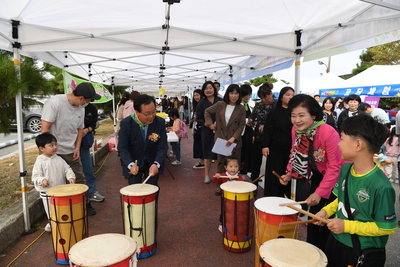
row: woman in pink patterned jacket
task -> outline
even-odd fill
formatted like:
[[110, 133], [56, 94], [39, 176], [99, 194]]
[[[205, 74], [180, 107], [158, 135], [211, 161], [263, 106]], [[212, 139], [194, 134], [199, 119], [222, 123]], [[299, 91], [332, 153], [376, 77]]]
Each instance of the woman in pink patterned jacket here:
[[[281, 183], [286, 184], [293, 178], [297, 180], [296, 193], [296, 200], [301, 201], [305, 200], [310, 207], [310, 213], [317, 213], [321, 208], [332, 201], [335, 197], [331, 192], [338, 179], [342, 161], [338, 145], [340, 139], [336, 130], [324, 122], [322, 110], [316, 100], [308, 95], [301, 94], [295, 96], [290, 100], [288, 108], [293, 126], [292, 133], [292, 148], [287, 169], [286, 174], [282, 175]], [[323, 249], [329, 233], [328, 228], [313, 225], [308, 223], [307, 242]], [[307, 209], [306, 206], [302, 209]]]

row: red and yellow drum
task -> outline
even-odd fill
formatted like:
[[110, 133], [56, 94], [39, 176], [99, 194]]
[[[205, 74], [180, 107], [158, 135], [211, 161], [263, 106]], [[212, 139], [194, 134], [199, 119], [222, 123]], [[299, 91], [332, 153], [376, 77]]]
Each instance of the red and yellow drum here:
[[[282, 207], [278, 204], [296, 202], [292, 200], [280, 197], [263, 197], [255, 201], [255, 233], [256, 237], [255, 262], [255, 266], [261, 266], [259, 260], [259, 247], [265, 242], [269, 240], [283, 237], [288, 238], [296, 239], [298, 235], [298, 225], [280, 226], [281, 223], [294, 222], [298, 220], [298, 212], [288, 207]], [[295, 205], [296, 207], [301, 208], [301, 205]]]
[[137, 256], [137, 258], [148, 258], [156, 252], [157, 245], [156, 234], [157, 212], [157, 201], [156, 203], [158, 187], [153, 185], [147, 184], [142, 185], [140, 184], [134, 184], [125, 187], [120, 190], [120, 192], [123, 197], [123, 203], [124, 223], [125, 235], [129, 236], [136, 241], [140, 251]]
[[103, 234], [90, 237], [83, 240], [74, 245], [69, 252], [70, 266], [73, 267], [87, 267], [102, 266], [125, 267], [133, 267], [137, 265], [136, 252], [136, 242], [131, 238], [125, 235], [117, 234], [113, 234]]
[[326, 255], [318, 248], [313, 245], [306, 242], [294, 239], [286, 238], [278, 238], [266, 242], [260, 247], [259, 252], [261, 257], [260, 261], [262, 262], [262, 267], [323, 267], [327, 266], [328, 261]]
[[223, 207], [222, 214], [223, 242], [224, 246], [228, 251], [235, 252], [246, 252], [250, 250], [252, 242], [254, 230], [254, 216], [253, 212], [254, 206], [254, 192], [257, 188], [254, 184], [242, 181], [233, 181], [224, 183], [220, 186], [223, 191]]
[[88, 186], [81, 184], [67, 184], [54, 187], [47, 190], [46, 193], [50, 198], [50, 215], [53, 246], [55, 258], [57, 263], [67, 265], [69, 264], [68, 252], [73, 245], [82, 240], [88, 236], [88, 225], [86, 207], [86, 193], [88, 189]]

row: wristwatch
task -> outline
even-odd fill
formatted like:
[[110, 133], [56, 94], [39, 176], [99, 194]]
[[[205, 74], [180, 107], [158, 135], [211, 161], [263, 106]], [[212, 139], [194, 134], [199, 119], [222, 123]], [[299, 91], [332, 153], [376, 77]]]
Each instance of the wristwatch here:
[[160, 168], [160, 164], [156, 161], [155, 160], [153, 164], [154, 164], [158, 167], [156, 168]]

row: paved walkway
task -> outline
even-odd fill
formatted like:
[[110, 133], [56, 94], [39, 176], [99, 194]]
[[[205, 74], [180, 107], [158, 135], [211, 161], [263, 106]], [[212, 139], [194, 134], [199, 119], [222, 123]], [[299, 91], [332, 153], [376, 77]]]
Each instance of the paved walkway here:
[[[166, 163], [174, 175], [174, 180], [166, 170], [160, 178], [160, 190], [158, 210], [158, 231], [157, 235], [158, 247], [156, 253], [148, 259], [139, 259], [138, 267], [153, 266], [254, 266], [255, 256], [255, 249], [254, 244], [249, 252], [243, 253], [234, 253], [226, 251], [222, 245], [222, 236], [217, 229], [220, 210], [220, 204], [219, 197], [215, 196], [215, 186], [211, 184], [204, 184], [203, 170], [196, 170], [191, 167], [198, 161], [192, 158], [192, 141], [190, 135], [189, 139], [182, 140], [182, 158], [183, 164], [179, 166], [172, 166], [170, 162]], [[107, 158], [104, 165], [96, 175], [98, 180], [98, 191], [107, 198], [103, 203], [92, 203], [98, 214], [89, 218], [89, 236], [107, 233], [123, 233], [123, 230], [120, 189], [128, 184], [121, 176], [121, 169], [117, 153], [111, 152]], [[10, 266], [24, 266], [28, 267], [43, 266], [58, 266], [54, 260], [51, 238], [51, 234], [46, 232], [42, 235], [46, 222], [44, 218], [40, 225], [40, 230], [30, 235], [21, 237], [18, 241], [5, 252], [6, 256], [0, 259], [0, 266], [6, 266], [20, 254], [26, 247], [31, 246]], [[400, 261], [398, 257], [398, 248], [395, 242], [392, 250], [387, 251], [392, 259], [387, 265], [391, 267], [400, 266]], [[304, 234], [300, 234], [299, 239], [304, 239]], [[103, 163], [103, 159], [99, 164]]]

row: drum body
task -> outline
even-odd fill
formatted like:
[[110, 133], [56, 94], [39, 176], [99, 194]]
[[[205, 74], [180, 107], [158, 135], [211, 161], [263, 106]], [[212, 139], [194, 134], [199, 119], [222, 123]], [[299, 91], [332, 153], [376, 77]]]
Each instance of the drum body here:
[[101, 234], [84, 239], [73, 246], [69, 252], [70, 265], [77, 267], [111, 266], [116, 267], [131, 267], [135, 265], [136, 259], [136, 242], [131, 238], [125, 235], [117, 234]]
[[157, 244], [156, 238], [157, 208], [157, 201], [156, 203], [158, 187], [153, 185], [147, 184], [142, 185], [140, 184], [134, 184], [125, 187], [120, 190], [120, 192], [123, 197], [123, 207], [124, 227], [125, 235], [129, 236], [136, 241], [140, 251], [137, 255], [137, 258], [148, 258], [156, 252]]
[[[297, 211], [294, 210], [287, 207], [280, 207], [279, 204], [284, 203], [296, 202], [292, 200], [280, 197], [264, 197], [256, 200], [255, 203], [255, 232], [256, 238], [255, 261], [255, 267], [260, 266], [259, 255], [259, 247], [265, 242], [269, 240], [283, 237], [288, 238], [296, 239], [298, 235], [298, 225], [288, 226], [280, 226], [280, 223], [293, 222], [298, 220]], [[300, 204], [295, 207], [301, 208]]]
[[54, 187], [47, 190], [46, 194], [50, 196], [50, 216], [54, 254], [57, 263], [67, 265], [69, 264], [68, 252], [73, 245], [82, 240], [88, 236], [88, 225], [86, 207], [86, 193], [88, 189], [88, 186], [81, 184], [67, 184]]
[[234, 181], [221, 184], [221, 188], [223, 192], [222, 218], [223, 238], [223, 245], [228, 251], [235, 252], [245, 252], [250, 251], [254, 232], [254, 216], [253, 212], [254, 206], [254, 192], [257, 188], [254, 184], [242, 181]]
[[264, 267], [323, 267], [327, 266], [328, 261], [326, 255], [318, 248], [313, 245], [306, 242], [294, 239], [286, 238], [278, 238], [266, 242], [260, 247], [259, 252], [263, 266]]

